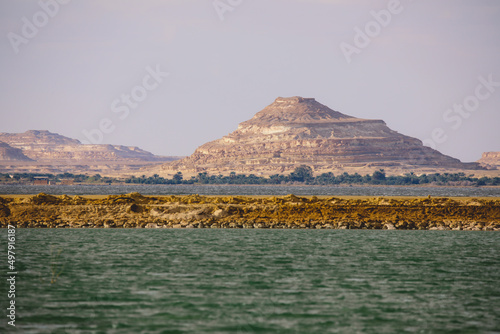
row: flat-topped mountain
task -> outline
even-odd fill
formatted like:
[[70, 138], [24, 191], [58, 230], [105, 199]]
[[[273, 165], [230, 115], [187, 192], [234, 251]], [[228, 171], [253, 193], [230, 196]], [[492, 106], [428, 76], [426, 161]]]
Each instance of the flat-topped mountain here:
[[44, 130], [31, 130], [23, 133], [0, 133], [0, 159], [0, 173], [51, 173], [55, 174], [67, 172], [71, 173], [98, 174], [117, 176], [138, 172], [144, 167], [178, 159], [178, 157], [167, 157], [157, 156], [149, 152], [136, 147], [117, 145], [105, 145], [83, 144], [77, 140]]
[[119, 145], [84, 145], [80, 141], [47, 131], [30, 130], [23, 133], [0, 133], [0, 141], [7, 143], [11, 147], [21, 150], [24, 155], [33, 160], [40, 161], [68, 160], [77, 161], [115, 161], [119, 160], [138, 161], [167, 161], [172, 159], [158, 157], [151, 153], [136, 147], [123, 146]]
[[483, 166], [487, 168], [491, 168], [492, 169], [500, 167], [500, 152], [485, 152], [482, 154], [482, 158], [477, 162], [480, 163], [482, 167]]
[[420, 167], [469, 169], [478, 168], [478, 164], [466, 164], [423, 145], [420, 140], [403, 135], [391, 129], [381, 120], [372, 120], [356, 118], [333, 110], [311, 98], [294, 97], [286, 98], [279, 97], [271, 104], [258, 113], [251, 119], [239, 124], [237, 130], [221, 138], [202, 145], [189, 157], [164, 165], [163, 171], [209, 172], [226, 174], [232, 172], [269, 174], [289, 171], [301, 164], [309, 165], [316, 171], [325, 171], [348, 167], [399, 167], [411, 169]]

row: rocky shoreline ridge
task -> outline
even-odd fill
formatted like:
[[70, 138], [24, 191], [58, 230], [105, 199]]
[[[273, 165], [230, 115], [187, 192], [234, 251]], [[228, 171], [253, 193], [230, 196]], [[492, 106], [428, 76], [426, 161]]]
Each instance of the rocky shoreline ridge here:
[[94, 198], [62, 195], [56, 196], [41, 193], [30, 197], [0, 197], [0, 226], [5, 228], [9, 224], [23, 228], [277, 228], [300, 229], [390, 229], [413, 230], [467, 230], [500, 231], [500, 200], [479, 198], [401, 198], [379, 197], [368, 198], [310, 197], [298, 197], [293, 195], [260, 197], [240, 196], [228, 196], [224, 197], [192, 195], [176, 196], [144, 196], [138, 193], [123, 195], [113, 195], [102, 198]]

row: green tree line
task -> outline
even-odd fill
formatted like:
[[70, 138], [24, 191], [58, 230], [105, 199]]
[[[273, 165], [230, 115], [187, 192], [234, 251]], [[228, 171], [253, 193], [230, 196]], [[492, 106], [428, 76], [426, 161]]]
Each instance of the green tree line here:
[[477, 186], [500, 186], [500, 177], [476, 177], [462, 173], [438, 173], [417, 175], [413, 173], [396, 176], [387, 176], [384, 170], [378, 170], [371, 174], [361, 175], [357, 173], [352, 174], [344, 173], [336, 175], [331, 172], [314, 176], [311, 167], [305, 165], [301, 165], [288, 175], [278, 174], [267, 177], [257, 176], [253, 174], [237, 174], [233, 172], [226, 176], [220, 175], [210, 175], [205, 172], [185, 179], [180, 171], [171, 178], [164, 178], [156, 174], [148, 177], [144, 175], [137, 177], [133, 176], [125, 179], [106, 177], [96, 174], [92, 176], [80, 174], [75, 175], [70, 173], [56, 174], [19, 173], [13, 174], [0, 174], [0, 183], [13, 183], [25, 181], [32, 181], [37, 177], [44, 177], [57, 182], [63, 179], [72, 179], [75, 183], [98, 184], [189, 184], [205, 184], [220, 185], [225, 184], [246, 185], [269, 185], [292, 184], [321, 185], [419, 185], [427, 185], [431, 184], [438, 185]]

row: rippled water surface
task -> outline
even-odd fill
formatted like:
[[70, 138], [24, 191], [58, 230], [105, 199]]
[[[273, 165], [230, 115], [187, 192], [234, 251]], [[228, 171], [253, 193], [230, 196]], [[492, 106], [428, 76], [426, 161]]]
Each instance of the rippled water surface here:
[[[17, 332], [22, 333], [500, 333], [500, 234], [492, 232], [448, 231], [250, 230], [193, 230], [23, 229], [17, 231]], [[2, 279], [1, 309], [6, 310], [6, 285]], [[6, 230], [2, 230], [2, 253], [5, 259]], [[54, 272], [61, 273], [54, 283], [50, 282]], [[5, 314], [0, 325], [0, 332], [5, 331]], [[6, 273], [5, 261], [1, 260], [0, 270]]]
[[146, 195], [184, 195], [189, 194], [212, 195], [273, 195], [277, 196], [291, 194], [302, 196], [312, 195], [321, 196], [424, 196], [430, 195], [437, 196], [500, 197], [500, 187], [402, 187], [396, 186], [390, 187], [382, 186], [378, 187], [360, 186], [347, 187], [343, 186], [277, 186], [261, 185], [255, 186], [233, 185], [72, 185], [44, 186], [22, 185], [0, 185], [0, 194], [37, 194], [42, 192], [57, 195], [65, 194], [70, 195], [101, 195], [122, 194], [136, 192]]

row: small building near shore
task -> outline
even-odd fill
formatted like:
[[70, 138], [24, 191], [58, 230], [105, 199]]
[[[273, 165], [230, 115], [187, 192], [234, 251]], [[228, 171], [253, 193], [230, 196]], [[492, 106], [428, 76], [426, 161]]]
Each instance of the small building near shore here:
[[51, 185], [55, 184], [54, 181], [49, 180], [49, 179], [50, 178], [41, 176], [39, 177], [34, 177], [33, 185]]

